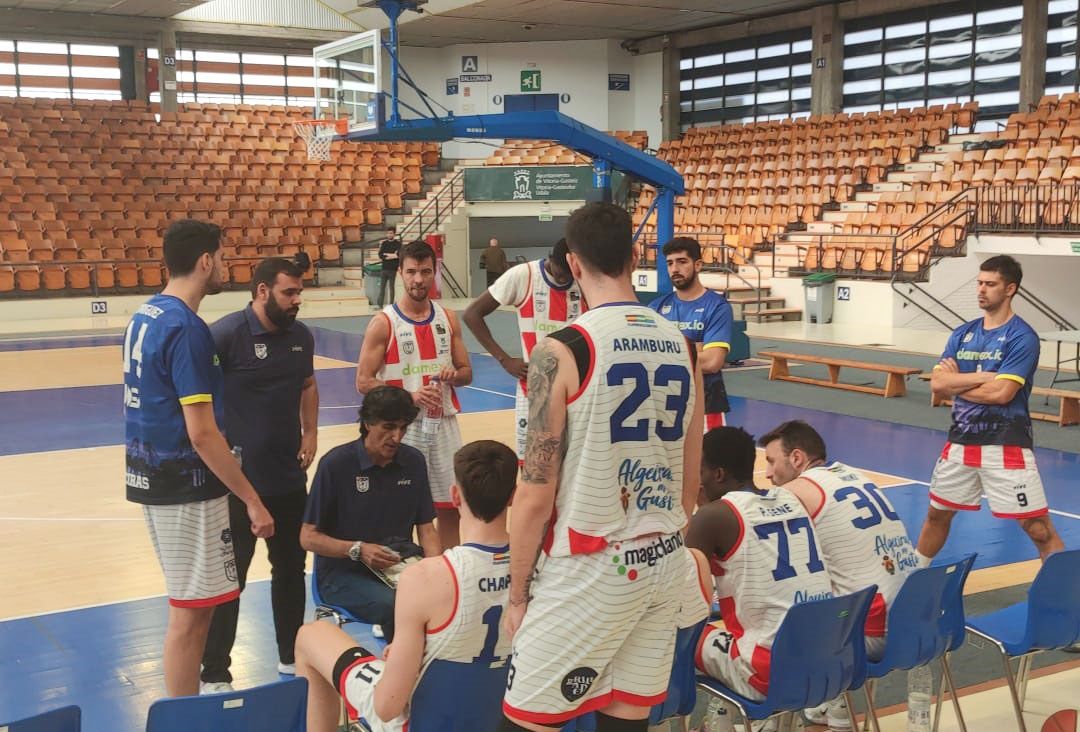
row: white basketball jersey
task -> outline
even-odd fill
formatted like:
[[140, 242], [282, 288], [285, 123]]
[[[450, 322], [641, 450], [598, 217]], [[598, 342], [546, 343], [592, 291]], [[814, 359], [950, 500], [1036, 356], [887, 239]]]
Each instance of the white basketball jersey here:
[[567, 407], [566, 446], [556, 497], [554, 521], [545, 545], [550, 555], [561, 556], [599, 551], [612, 542], [654, 534], [674, 534], [687, 522], [682, 506], [684, 438], [694, 405], [693, 365], [686, 340], [676, 326], [642, 305], [615, 303], [588, 310], [571, 327], [584, 335], [591, 355], [589, 370], [577, 393], [570, 397]]
[[878, 592], [872, 603], [866, 626], [866, 635], [881, 636], [885, 634], [887, 609], [899, 591], [907, 574], [919, 566], [913, 548], [903, 524], [887, 499], [871, 481], [857, 470], [836, 461], [806, 471], [800, 476], [815, 484], [822, 492], [824, 503], [817, 513], [812, 516], [836, 594], [849, 594], [873, 585], [878, 585]]
[[[451, 345], [453, 330], [445, 310], [439, 303], [431, 302], [432, 312], [426, 320], [416, 321], [407, 318], [394, 303], [386, 307], [382, 312], [390, 324], [390, 335], [383, 364], [376, 377], [389, 385], [401, 387], [411, 392], [418, 390], [446, 367], [453, 366]], [[444, 391], [443, 416], [458, 414], [459, 406], [454, 388], [448, 384]]]
[[726, 628], [734, 637], [733, 647], [728, 650], [732, 658], [741, 657], [755, 670], [750, 682], [756, 688], [767, 688], [772, 642], [789, 608], [798, 603], [832, 597], [830, 578], [810, 518], [802, 504], [794, 495], [778, 488], [765, 491], [737, 491], [729, 493], [722, 499], [739, 517], [742, 532], [737, 544], [723, 557], [710, 557], [722, 616]]
[[442, 556], [455, 578], [456, 604], [453, 616], [441, 627], [427, 630], [421, 673], [435, 660], [444, 660], [464, 663], [489, 662], [493, 667], [505, 664], [511, 652], [511, 641], [501, 630], [502, 611], [509, 601], [510, 570], [508, 546], [495, 547], [466, 543], [445, 551]]

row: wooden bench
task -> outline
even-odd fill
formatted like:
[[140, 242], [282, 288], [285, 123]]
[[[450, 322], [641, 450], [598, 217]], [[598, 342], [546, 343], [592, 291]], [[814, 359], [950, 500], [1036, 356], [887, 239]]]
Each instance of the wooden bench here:
[[[1031, 418], [1055, 423], [1061, 426], [1080, 424], [1080, 392], [1066, 390], [1058, 388], [1051, 388], [1035, 386], [1032, 389], [1032, 396], [1054, 397], [1060, 400], [1058, 413], [1034, 411], [1029, 409]], [[950, 406], [954, 403], [952, 399], [936, 395], [931, 392], [931, 406]], [[931, 373], [921, 373], [918, 378], [929, 382]]]
[[[887, 398], [904, 396], [906, 392], [905, 377], [921, 373], [921, 369], [868, 362], [856, 361], [832, 357], [769, 351], [761, 351], [758, 356], [772, 359], [769, 375], [769, 380], [780, 380], [810, 384], [879, 395]], [[849, 384], [839, 382], [840, 368], [849, 368], [886, 373], [886, 382], [884, 388], [872, 386]], [[791, 375], [789, 369], [789, 361], [804, 363], [822, 364], [828, 367], [829, 380]]]

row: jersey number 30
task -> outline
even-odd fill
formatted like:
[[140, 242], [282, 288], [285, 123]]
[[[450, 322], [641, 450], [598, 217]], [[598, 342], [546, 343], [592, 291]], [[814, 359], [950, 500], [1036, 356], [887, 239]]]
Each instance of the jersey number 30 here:
[[[606, 380], [607, 386], [617, 386], [631, 380], [634, 389], [615, 409], [610, 418], [611, 442], [648, 442], [652, 430], [662, 441], [674, 441], [682, 438], [684, 433], [684, 420], [689, 401], [691, 378], [689, 371], [683, 366], [675, 364], [665, 364], [657, 368], [651, 379], [645, 365], [640, 363], [616, 363], [608, 370]], [[664, 409], [675, 414], [670, 425], [658, 419], [651, 431], [649, 419], [643, 418], [627, 423], [641, 406], [652, 394], [651, 386], [666, 387], [673, 384], [677, 386], [678, 391], [667, 395]]]

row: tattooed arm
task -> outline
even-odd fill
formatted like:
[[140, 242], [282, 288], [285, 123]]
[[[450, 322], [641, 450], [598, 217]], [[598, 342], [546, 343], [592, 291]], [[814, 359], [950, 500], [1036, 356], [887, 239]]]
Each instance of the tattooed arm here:
[[529, 598], [529, 588], [542, 545], [552, 514], [560, 469], [566, 446], [566, 410], [568, 396], [577, 390], [578, 375], [573, 359], [566, 346], [552, 339], [545, 339], [533, 351], [529, 360], [527, 387], [529, 406], [529, 419], [524, 459], [511, 514], [510, 539], [511, 571], [510, 606], [504, 617], [504, 627], [511, 638], [521, 624]]

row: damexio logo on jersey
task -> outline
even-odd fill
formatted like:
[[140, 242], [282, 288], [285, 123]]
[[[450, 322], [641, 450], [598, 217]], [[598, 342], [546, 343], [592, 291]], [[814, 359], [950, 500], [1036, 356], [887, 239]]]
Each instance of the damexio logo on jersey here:
[[417, 365], [409, 365], [404, 367], [402, 371], [404, 376], [423, 375], [438, 374], [443, 368], [443, 366], [439, 364], [421, 364]]

